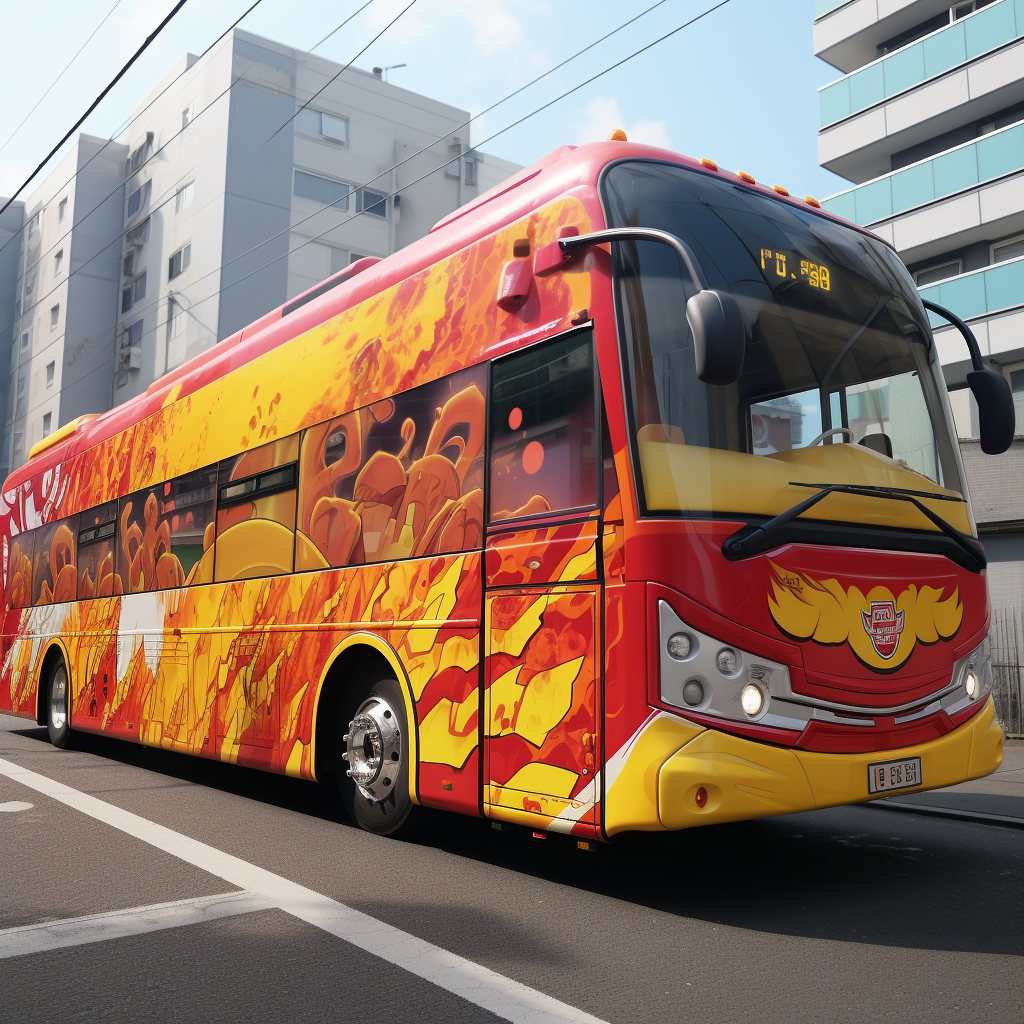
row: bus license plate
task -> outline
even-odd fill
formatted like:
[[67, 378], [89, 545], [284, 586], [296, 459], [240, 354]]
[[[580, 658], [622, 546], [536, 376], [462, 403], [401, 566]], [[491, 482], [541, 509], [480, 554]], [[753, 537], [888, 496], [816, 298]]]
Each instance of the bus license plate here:
[[868, 781], [869, 793], [876, 793], [920, 786], [922, 782], [920, 756], [908, 759], [877, 763], [868, 766]]

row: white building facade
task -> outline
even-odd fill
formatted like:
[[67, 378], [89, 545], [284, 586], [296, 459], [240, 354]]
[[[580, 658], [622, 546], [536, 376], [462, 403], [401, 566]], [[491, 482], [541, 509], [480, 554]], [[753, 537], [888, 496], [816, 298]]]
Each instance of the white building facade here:
[[518, 170], [520, 166], [469, 149], [469, 113], [384, 82], [379, 71], [362, 72], [236, 29], [200, 59], [188, 54], [135, 109], [125, 144], [84, 136], [24, 202], [12, 206], [0, 223], [0, 284], [0, 361], [10, 359], [0, 453], [3, 475], [24, 462], [33, 443], [83, 413], [103, 411], [141, 393], [165, 373], [363, 256], [385, 257], [426, 234], [434, 223]]
[[[1006, 376], [1014, 393], [1018, 435], [1024, 434], [1024, 0], [815, 0], [814, 53], [840, 70], [841, 76], [819, 90], [819, 164], [850, 180], [853, 186], [823, 201], [823, 207], [867, 227], [893, 244], [913, 275], [923, 296], [952, 310], [973, 328], [986, 363]], [[1018, 613], [1024, 602], [1024, 436], [1000, 457], [984, 457], [978, 445], [978, 409], [965, 384], [970, 362], [960, 334], [933, 315], [933, 326], [954, 412], [978, 526], [989, 557], [989, 580], [994, 609]]]

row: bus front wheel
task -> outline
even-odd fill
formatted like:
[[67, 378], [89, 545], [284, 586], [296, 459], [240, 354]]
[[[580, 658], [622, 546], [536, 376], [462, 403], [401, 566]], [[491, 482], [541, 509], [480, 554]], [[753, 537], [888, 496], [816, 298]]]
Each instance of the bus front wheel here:
[[353, 820], [364, 830], [379, 835], [396, 837], [409, 833], [417, 822], [419, 809], [409, 796], [409, 731], [403, 694], [399, 683], [393, 678], [382, 678], [369, 685], [357, 686], [354, 693], [339, 709], [336, 775], [343, 802]]
[[70, 689], [67, 671], [62, 657], [56, 661], [47, 679], [45, 701], [47, 730], [51, 743], [58, 748], [66, 747], [69, 743], [71, 735], [70, 718]]

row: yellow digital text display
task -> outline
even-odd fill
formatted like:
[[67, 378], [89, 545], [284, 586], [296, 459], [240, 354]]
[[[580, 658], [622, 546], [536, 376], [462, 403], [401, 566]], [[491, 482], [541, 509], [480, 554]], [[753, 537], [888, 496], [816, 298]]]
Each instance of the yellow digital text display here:
[[762, 271], [782, 279], [798, 280], [822, 291], [831, 291], [831, 279], [829, 267], [779, 251], [761, 247], [760, 254], [760, 263]]

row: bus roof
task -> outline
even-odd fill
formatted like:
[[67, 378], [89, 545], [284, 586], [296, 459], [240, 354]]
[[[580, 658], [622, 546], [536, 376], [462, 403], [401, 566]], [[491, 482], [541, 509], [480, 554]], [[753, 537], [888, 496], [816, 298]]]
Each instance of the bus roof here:
[[6, 492], [63, 461], [139, 423], [163, 407], [186, 396], [248, 362], [440, 261], [569, 191], [597, 187], [601, 172], [608, 164], [630, 158], [668, 161], [729, 179], [783, 202], [801, 207], [877, 238], [870, 232], [818, 207], [816, 202], [791, 197], [783, 188], [758, 184], [749, 175], [721, 170], [710, 160], [701, 161], [660, 148], [621, 141], [606, 141], [578, 147], [566, 145], [552, 152], [439, 221], [427, 235], [385, 259], [365, 258], [280, 306], [161, 377], [142, 394], [102, 414], [79, 417], [33, 447], [29, 460], [9, 475], [3, 488]]

